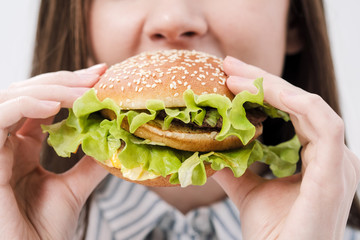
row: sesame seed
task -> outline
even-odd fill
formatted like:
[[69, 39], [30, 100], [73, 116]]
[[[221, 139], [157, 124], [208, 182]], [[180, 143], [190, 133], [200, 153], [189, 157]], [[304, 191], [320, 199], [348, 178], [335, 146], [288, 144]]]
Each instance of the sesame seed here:
[[179, 96], [179, 93], [175, 93], [174, 96], [175, 97]]
[[212, 90], [216, 93], [217, 92], [217, 88], [215, 88]]

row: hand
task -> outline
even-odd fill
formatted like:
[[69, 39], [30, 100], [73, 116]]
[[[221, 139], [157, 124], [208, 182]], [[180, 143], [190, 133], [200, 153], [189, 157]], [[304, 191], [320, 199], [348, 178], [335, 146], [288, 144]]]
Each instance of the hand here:
[[244, 239], [342, 239], [352, 201], [360, 179], [360, 160], [344, 145], [344, 125], [341, 119], [320, 97], [293, 86], [284, 80], [255, 67], [244, 63], [232, 57], [227, 57], [224, 62], [224, 69], [230, 77], [227, 82], [229, 89], [236, 94], [242, 90], [257, 91], [252, 84], [254, 78], [264, 77], [264, 87], [265, 101], [278, 108], [289, 113], [296, 132], [303, 147], [301, 152], [302, 160], [302, 172], [293, 176], [278, 179], [266, 180], [247, 170], [243, 176], [238, 179], [234, 178], [230, 170], [225, 169], [217, 173], [214, 177], [239, 209]]
[[61, 107], [71, 107], [74, 101], [97, 82], [98, 78], [105, 71], [106, 67], [103, 63], [88, 69], [75, 72], [62, 72], [43, 74], [26, 81], [14, 84], [8, 89], [0, 92], [0, 217], [0, 237], [7, 239], [69, 239], [74, 234], [80, 211], [90, 193], [107, 173], [88, 157], [84, 157], [78, 164], [66, 173], [57, 175], [44, 170], [39, 163], [39, 156], [42, 144], [45, 137], [39, 124], [49, 124]]

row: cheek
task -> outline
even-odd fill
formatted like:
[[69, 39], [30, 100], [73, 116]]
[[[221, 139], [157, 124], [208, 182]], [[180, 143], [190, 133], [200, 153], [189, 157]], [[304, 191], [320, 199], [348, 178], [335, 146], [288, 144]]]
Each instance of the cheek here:
[[93, 56], [95, 62], [104, 62], [111, 65], [120, 61], [130, 56], [136, 46], [136, 37], [140, 30], [141, 22], [140, 14], [137, 9], [131, 9], [127, 6], [116, 4], [110, 1], [97, 1], [95, 0], [92, 6], [89, 23], [89, 31]]
[[[261, 0], [263, 6], [258, 6], [258, 4], [243, 4], [237, 8], [229, 8], [226, 13], [213, 19], [221, 19], [213, 22], [213, 28], [216, 33], [225, 53], [240, 59], [250, 64], [255, 65], [273, 74], [280, 76], [282, 72], [284, 61], [286, 46], [287, 12], [287, 5], [267, 4]], [[267, 1], [273, 3], [275, 1]]]

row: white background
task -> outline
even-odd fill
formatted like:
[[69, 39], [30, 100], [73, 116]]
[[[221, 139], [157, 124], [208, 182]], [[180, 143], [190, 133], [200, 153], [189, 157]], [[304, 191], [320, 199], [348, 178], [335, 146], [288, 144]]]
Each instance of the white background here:
[[[360, 16], [359, 12], [360, 8], [360, 1], [356, 0], [325, 0], [334, 59], [340, 89], [341, 103], [346, 126], [346, 130], [349, 147], [360, 157], [360, 108], [359, 104], [360, 86], [360, 78], [359, 74], [360, 64]], [[24, 80], [28, 76], [30, 69], [37, 16], [39, 0], [14, 0], [10, 1], [0, 1], [0, 71], [1, 75], [0, 80], [0, 89], [7, 88], [11, 82]]]

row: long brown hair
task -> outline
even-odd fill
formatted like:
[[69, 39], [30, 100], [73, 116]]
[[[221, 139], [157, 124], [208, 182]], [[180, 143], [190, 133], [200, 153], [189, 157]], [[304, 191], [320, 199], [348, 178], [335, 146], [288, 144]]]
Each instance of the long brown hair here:
[[[87, 67], [87, 63], [90, 52], [87, 31], [87, 23], [91, 0], [65, 0], [53, 1], [43, 0], [40, 8], [33, 63], [32, 75], [62, 70], [75, 70]], [[323, 2], [319, 0], [290, 0], [289, 24], [294, 24], [298, 27], [303, 45], [301, 52], [291, 56], [286, 56], [283, 77], [292, 83], [310, 92], [318, 94], [340, 115], [340, 111], [335, 76], [325, 18]], [[59, 161], [54, 151], [45, 144], [42, 156], [42, 163], [46, 168], [55, 172], [62, 172], [68, 169], [78, 161], [81, 153], [68, 160]], [[270, 145], [281, 141], [293, 134], [292, 127], [281, 123], [269, 121], [264, 126], [264, 141]], [[360, 224], [360, 207], [358, 198], [355, 196], [349, 217], [348, 224], [359, 228]], [[63, 118], [66, 113], [60, 113], [58, 119]], [[268, 129], [277, 129], [275, 131]], [[284, 134], [275, 134], [280, 132]]]

